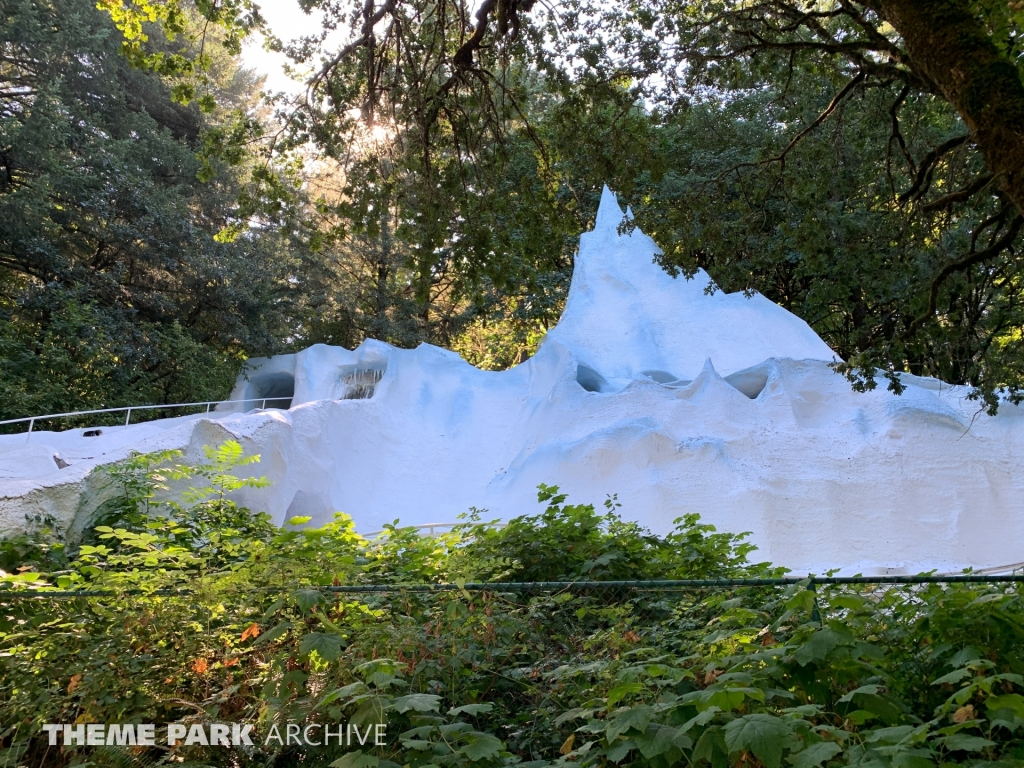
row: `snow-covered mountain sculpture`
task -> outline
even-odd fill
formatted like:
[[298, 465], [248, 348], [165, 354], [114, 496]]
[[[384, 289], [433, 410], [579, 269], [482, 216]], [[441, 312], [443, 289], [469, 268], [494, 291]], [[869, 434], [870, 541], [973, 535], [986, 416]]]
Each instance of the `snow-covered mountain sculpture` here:
[[684, 513], [697, 512], [723, 530], [752, 531], [760, 556], [799, 571], [909, 572], [995, 566], [1024, 560], [1024, 498], [1018, 469], [1024, 437], [1024, 411], [1007, 403], [996, 417], [982, 416], [963, 388], [908, 375], [901, 397], [881, 389], [860, 395], [828, 366], [836, 357], [806, 323], [759, 295], [707, 293], [708, 275], [673, 278], [654, 263], [655, 243], [641, 232], [619, 235], [623, 212], [605, 189], [594, 231], [583, 234], [565, 312], [533, 358], [503, 373], [478, 370], [451, 352], [428, 345], [405, 351], [370, 339], [354, 350], [317, 345], [296, 354], [252, 361], [231, 399], [248, 401], [236, 409], [115, 428], [87, 438], [84, 430], [0, 437], [0, 526], [21, 526], [25, 514], [50, 514], [74, 529], [85, 524], [97, 500], [95, 466], [121, 459], [132, 450], [185, 449], [187, 458], [199, 458], [202, 446], [234, 437], [263, 460], [252, 470], [273, 480], [270, 488], [246, 491], [241, 500], [281, 521], [298, 514], [323, 523], [338, 509], [352, 515], [361, 531], [373, 531], [397, 519], [408, 525], [452, 520], [471, 507], [486, 508], [494, 518], [537, 512], [536, 485], [557, 483], [576, 501], [597, 501], [617, 492], [623, 513], [663, 533]]

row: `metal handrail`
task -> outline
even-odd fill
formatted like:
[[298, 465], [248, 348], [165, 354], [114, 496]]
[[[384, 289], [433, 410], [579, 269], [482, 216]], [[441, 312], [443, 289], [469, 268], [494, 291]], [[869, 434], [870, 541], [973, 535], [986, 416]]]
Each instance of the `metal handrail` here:
[[0, 425], [29, 422], [26, 442], [30, 441], [35, 421], [40, 420], [104, 413], [127, 412], [125, 423], [125, 427], [129, 426], [132, 410], [146, 410], [205, 406], [208, 414], [212, 405], [262, 402], [261, 409], [266, 409], [266, 402], [270, 402], [293, 399], [288, 397], [269, 397], [267, 398], [250, 398], [239, 400], [209, 401], [175, 404], [130, 406], [43, 415], [30, 417], [24, 417], [0, 421]]

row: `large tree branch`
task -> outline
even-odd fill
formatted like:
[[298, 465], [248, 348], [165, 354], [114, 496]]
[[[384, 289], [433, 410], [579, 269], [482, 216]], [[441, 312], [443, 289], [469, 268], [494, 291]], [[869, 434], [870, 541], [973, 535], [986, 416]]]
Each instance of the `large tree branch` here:
[[[935, 316], [941, 286], [950, 276], [993, 258], [1012, 245], [1024, 224], [1024, 216], [1015, 215], [1005, 233], [981, 251], [973, 250], [961, 258], [946, 265], [933, 278], [929, 291], [928, 307], [922, 314], [913, 319], [901, 336], [904, 340], [910, 338], [917, 330]], [[975, 239], [982, 228], [984, 224], [975, 231]]]
[[[879, 21], [869, 17], [873, 12], [848, 0], [841, 0], [839, 8], [826, 11], [809, 11], [788, 0], [772, 0], [747, 7], [740, 11], [728, 10], [712, 18], [705, 28], [710, 35], [723, 27], [730, 29], [733, 36], [747, 42], [732, 46], [724, 58], [767, 50], [814, 51], [844, 58], [860, 71], [882, 80], [894, 78], [918, 90], [938, 94], [938, 89], [915, 64], [907, 52], [878, 29]], [[823, 22], [840, 17], [848, 18], [858, 29], [845, 29], [841, 35]], [[701, 56], [697, 51], [688, 50], [685, 57], [700, 60]], [[783, 24], [772, 24], [775, 19], [783, 20]]]
[[1000, 188], [1020, 212], [1024, 214], [1024, 83], [1014, 62], [1000, 52], [967, 0], [866, 0], [903, 38], [909, 55], [923, 73], [938, 86], [942, 94], [958, 112], [969, 128], [983, 155], [990, 171], [997, 177]]
[[983, 189], [991, 183], [994, 178], [992, 174], [988, 173], [980, 176], [959, 190], [948, 194], [922, 206], [921, 208], [922, 212], [930, 213], [946, 209], [957, 203], [968, 199]]
[[794, 148], [799, 141], [811, 132], [834, 112], [842, 101], [866, 78], [866, 73], [861, 71], [846, 84], [812, 123], [795, 136], [783, 151], [769, 162], [776, 161], [784, 161], [785, 156]]
[[878, 51], [885, 52], [891, 60], [896, 61], [911, 69], [913, 68], [913, 64], [906, 55], [906, 52], [893, 41], [880, 32], [876, 23], [866, 17], [866, 13], [849, 0], [840, 0], [840, 5], [846, 14], [863, 32]]
[[900, 195], [900, 202], [905, 203], [915, 196], [919, 197], [927, 192], [930, 186], [932, 175], [938, 162], [944, 155], [968, 141], [969, 136], [961, 135], [946, 141], [926, 154], [918, 168], [914, 183], [909, 189]]
[[362, 31], [360, 36], [345, 46], [312, 77], [308, 84], [309, 93], [313, 91], [325, 80], [329, 78], [334, 71], [342, 62], [361, 48], [365, 48], [373, 33], [373, 27], [387, 15], [396, 13], [396, 0], [388, 0], [376, 11], [372, 13], [372, 0], [367, 0], [367, 6], [364, 10], [364, 22]]
[[484, 0], [477, 11], [473, 34], [462, 44], [455, 54], [453, 62], [457, 71], [472, 69], [474, 52], [481, 46], [488, 24], [489, 16], [499, 5], [499, 0]]
[[900, 128], [898, 114], [910, 91], [910, 86], [905, 85], [890, 108], [891, 126], [890, 138], [887, 144], [887, 174], [889, 178], [890, 186], [895, 197], [895, 185], [892, 179], [891, 168], [891, 162], [892, 146], [894, 142], [898, 143], [900, 149], [912, 172], [916, 172], [916, 165], [907, 147], [906, 142]]
[[860, 72], [849, 81], [836, 95], [829, 104], [807, 127], [800, 131], [778, 155], [755, 163], [744, 163], [737, 165], [720, 175], [719, 179], [741, 168], [768, 165], [777, 162], [784, 164], [786, 156], [795, 148], [798, 143], [835, 112], [839, 105], [866, 77], [866, 73]]

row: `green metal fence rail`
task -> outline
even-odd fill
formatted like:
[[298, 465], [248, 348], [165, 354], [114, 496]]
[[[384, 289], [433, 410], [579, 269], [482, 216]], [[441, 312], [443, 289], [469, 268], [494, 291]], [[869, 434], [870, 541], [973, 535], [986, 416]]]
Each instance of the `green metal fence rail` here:
[[[423, 593], [461, 591], [468, 592], [537, 592], [626, 590], [643, 591], [678, 591], [722, 587], [752, 587], [806, 585], [909, 585], [977, 583], [981, 584], [1024, 583], [1024, 573], [995, 575], [985, 574], [937, 575], [931, 574], [875, 576], [817, 576], [762, 578], [730, 578], [630, 581], [483, 582], [412, 584], [331, 585], [327, 586], [309, 585], [257, 588], [262, 591], [285, 592], [296, 589], [315, 589], [323, 592], [349, 594], [411, 592]], [[194, 594], [192, 590], [167, 588], [154, 590], [90, 590], [8, 589], [0, 590], [0, 603], [12, 599], [35, 598], [52, 598], [118, 597], [123, 595], [186, 596]]]

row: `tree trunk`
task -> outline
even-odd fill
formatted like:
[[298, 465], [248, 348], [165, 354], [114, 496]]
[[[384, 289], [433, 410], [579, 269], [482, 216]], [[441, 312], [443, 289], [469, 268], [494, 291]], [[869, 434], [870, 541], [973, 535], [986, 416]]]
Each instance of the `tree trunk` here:
[[969, 128], [990, 169], [998, 178], [1000, 188], [1019, 210], [1024, 214], [1024, 84], [1013, 61], [999, 51], [975, 15], [968, 0], [867, 0], [867, 4], [879, 13], [902, 37], [911, 61], [919, 72], [932, 81], [959, 113]]

